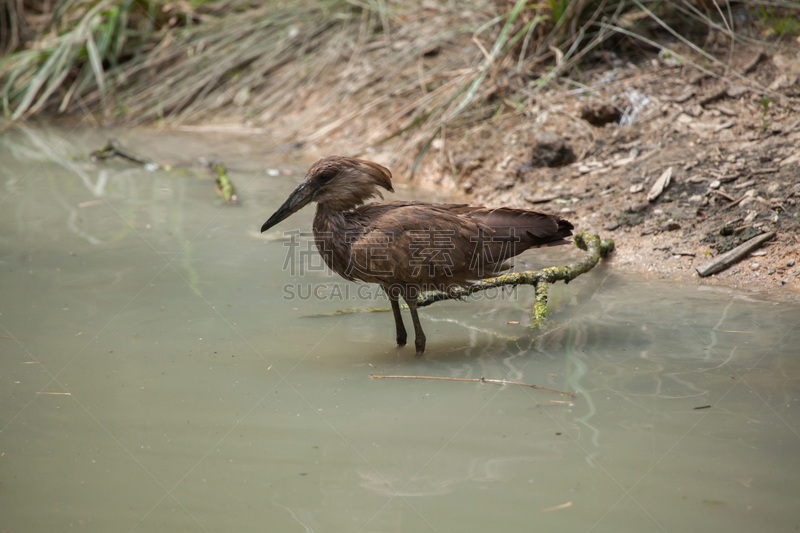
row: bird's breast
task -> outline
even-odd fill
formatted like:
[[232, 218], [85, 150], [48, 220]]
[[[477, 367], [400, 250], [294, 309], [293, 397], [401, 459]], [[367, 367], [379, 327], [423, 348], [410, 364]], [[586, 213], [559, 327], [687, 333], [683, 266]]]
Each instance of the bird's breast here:
[[350, 265], [352, 261], [351, 256], [352, 243], [359, 238], [361, 231], [348, 223], [343, 213], [336, 211], [330, 212], [318, 208], [313, 224], [313, 230], [316, 246], [326, 265], [333, 271], [349, 281], [354, 279]]

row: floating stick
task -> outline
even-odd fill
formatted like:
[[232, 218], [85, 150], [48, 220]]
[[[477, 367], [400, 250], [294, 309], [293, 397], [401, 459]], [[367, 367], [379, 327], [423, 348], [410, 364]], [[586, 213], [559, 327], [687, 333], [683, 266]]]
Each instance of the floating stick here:
[[482, 377], [478, 378], [460, 378], [450, 377], [428, 376], [404, 375], [382, 375], [370, 374], [370, 378], [383, 379], [422, 379], [433, 380], [456, 381], [467, 382], [490, 383], [505, 385], [518, 385], [560, 394], [575, 398], [575, 394], [559, 390], [536, 385], [502, 379], [490, 379]]

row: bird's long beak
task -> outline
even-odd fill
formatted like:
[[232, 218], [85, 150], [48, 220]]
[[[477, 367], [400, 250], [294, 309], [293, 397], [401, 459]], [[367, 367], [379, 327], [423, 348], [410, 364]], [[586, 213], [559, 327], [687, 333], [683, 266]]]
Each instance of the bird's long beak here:
[[261, 230], [262, 233], [276, 225], [312, 201], [313, 195], [316, 190], [313, 186], [306, 182], [301, 182], [292, 192], [287, 199], [275, 213], [262, 225]]

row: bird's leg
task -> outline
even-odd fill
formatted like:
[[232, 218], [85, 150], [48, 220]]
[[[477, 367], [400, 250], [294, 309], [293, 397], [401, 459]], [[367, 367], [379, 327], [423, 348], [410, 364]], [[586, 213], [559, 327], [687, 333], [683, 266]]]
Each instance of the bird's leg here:
[[407, 333], [403, 323], [397, 295], [393, 295], [389, 290], [384, 289], [390, 301], [396, 328], [396, 340], [398, 346], [405, 346], [407, 341]]
[[417, 355], [421, 355], [425, 350], [426, 342], [426, 338], [421, 326], [417, 311], [417, 302], [416, 298], [409, 298], [411, 297], [405, 299], [410, 311], [415, 332], [415, 346]]

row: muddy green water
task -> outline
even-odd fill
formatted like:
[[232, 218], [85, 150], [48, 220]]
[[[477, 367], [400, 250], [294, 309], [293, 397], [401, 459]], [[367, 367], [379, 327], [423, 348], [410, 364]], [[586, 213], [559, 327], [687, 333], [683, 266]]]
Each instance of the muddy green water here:
[[[421, 311], [429, 346], [424, 358], [394, 346], [391, 314], [376, 313], [303, 319], [305, 315], [386, 304], [371, 287], [346, 283], [323, 271], [308, 239], [285, 240], [284, 231], [309, 230], [313, 209], [305, 209], [263, 237], [257, 230], [299, 179], [309, 161], [269, 150], [269, 136], [228, 136], [31, 128], [0, 133], [0, 531], [273, 531], [277, 532], [654, 531], [797, 531], [800, 522], [800, 307], [734, 291], [640, 281], [603, 266], [551, 293], [552, 330], [543, 336], [525, 332], [532, 291], [488, 295], [467, 303], [441, 303]], [[86, 156], [111, 136], [153, 159], [192, 167], [204, 175], [148, 170], [117, 160], [95, 165]], [[223, 206], [213, 193], [213, 181], [196, 162], [200, 156], [225, 162], [243, 200], [240, 207]], [[527, 387], [445, 381], [370, 379], [370, 373], [515, 380], [575, 392], [575, 400]], [[563, 248], [523, 257], [527, 268], [576, 259], [579, 251]], [[398, 198], [414, 194], [398, 187]]]

